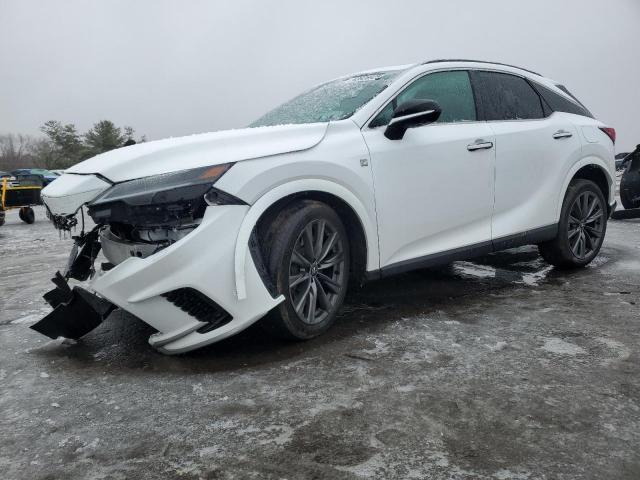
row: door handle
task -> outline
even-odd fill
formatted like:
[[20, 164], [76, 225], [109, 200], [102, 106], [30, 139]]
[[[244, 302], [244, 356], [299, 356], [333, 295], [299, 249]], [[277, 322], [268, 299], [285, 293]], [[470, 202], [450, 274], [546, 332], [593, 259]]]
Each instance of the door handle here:
[[554, 139], [559, 139], [572, 137], [573, 135], [572, 133], [561, 129], [554, 133], [553, 136]]
[[467, 150], [472, 151], [474, 151], [484, 149], [491, 149], [493, 146], [493, 142], [488, 142], [483, 139], [479, 139], [474, 142], [474, 143], [467, 145]]

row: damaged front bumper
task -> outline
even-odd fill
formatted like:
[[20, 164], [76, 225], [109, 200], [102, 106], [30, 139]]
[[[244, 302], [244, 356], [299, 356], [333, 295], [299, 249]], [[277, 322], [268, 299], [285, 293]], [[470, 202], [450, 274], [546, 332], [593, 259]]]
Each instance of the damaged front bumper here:
[[53, 339], [60, 337], [68, 338], [76, 340], [85, 335], [101, 324], [116, 307], [112, 304], [82, 288], [77, 286], [70, 288], [65, 277], [58, 272], [52, 280], [57, 287], [44, 295], [45, 300], [55, 309], [38, 322], [30, 327], [34, 330]]
[[[280, 303], [281, 298], [272, 298], [249, 253], [245, 267], [247, 295], [240, 299], [235, 289], [235, 273], [234, 256], [238, 231], [250, 207], [246, 205], [223, 205], [207, 207], [198, 226], [181, 239], [155, 252], [127, 256], [121, 253], [121, 263], [109, 265], [90, 279], [85, 288], [61, 286], [56, 282], [58, 292], [49, 296], [59, 296], [60, 300], [53, 303], [54, 311], [35, 325], [34, 329], [50, 337], [54, 335], [75, 338], [82, 336], [102, 322], [114, 307], [121, 308], [147, 323], [158, 331], [148, 339], [151, 345], [164, 353], [172, 354], [186, 352], [223, 339], [246, 328]], [[95, 243], [105, 242], [104, 231], [95, 230], [96, 240], [75, 243], [79, 253], [73, 253], [67, 274], [71, 277], [82, 280], [82, 273], [90, 271], [96, 252]], [[82, 267], [77, 263], [85, 261]]]

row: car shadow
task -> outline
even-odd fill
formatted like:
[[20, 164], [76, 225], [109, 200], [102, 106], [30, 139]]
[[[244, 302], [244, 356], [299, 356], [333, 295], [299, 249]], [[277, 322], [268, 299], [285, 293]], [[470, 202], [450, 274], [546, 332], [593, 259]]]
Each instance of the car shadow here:
[[239, 334], [198, 350], [175, 356], [162, 355], [150, 347], [146, 340], [155, 331], [142, 321], [122, 311], [115, 311], [108, 320], [71, 347], [35, 349], [39, 355], [56, 357], [63, 353], [69, 361], [81, 363], [87, 367], [93, 364], [102, 371], [115, 372], [133, 369], [144, 372], [182, 375], [266, 368], [282, 362], [290, 362], [323, 354], [345, 341], [355, 343], [396, 321], [403, 318], [427, 315], [454, 305], [458, 308], [481, 306], [488, 294], [524, 286], [532, 287], [561, 281], [568, 275], [588, 273], [558, 272], [542, 260], [535, 247], [522, 247], [477, 258], [472, 261], [456, 262], [443, 267], [419, 270], [369, 283], [360, 288], [352, 289], [334, 326], [322, 336], [306, 342], [293, 342], [276, 339], [265, 332], [259, 322]]

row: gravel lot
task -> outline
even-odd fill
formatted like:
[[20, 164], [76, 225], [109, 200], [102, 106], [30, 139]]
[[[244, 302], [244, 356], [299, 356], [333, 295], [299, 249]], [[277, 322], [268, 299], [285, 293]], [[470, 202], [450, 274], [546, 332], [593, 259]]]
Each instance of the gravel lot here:
[[26, 328], [50, 310], [39, 297], [50, 287], [49, 279], [66, 260], [71, 242], [60, 239], [38, 208], [36, 225], [24, 225], [12, 211], [0, 233], [0, 470], [2, 479], [282, 478], [293, 479], [409, 478], [422, 479], [639, 479], [640, 470], [640, 221], [610, 222], [604, 249], [591, 267], [575, 273], [556, 272], [538, 257], [535, 248], [522, 248], [435, 270], [425, 270], [374, 283], [351, 295], [340, 321], [328, 335], [307, 343], [284, 343], [266, 338], [259, 327], [200, 351], [177, 357], [160, 356], [146, 344], [151, 329], [134, 318], [118, 313], [74, 346], [51, 341]]

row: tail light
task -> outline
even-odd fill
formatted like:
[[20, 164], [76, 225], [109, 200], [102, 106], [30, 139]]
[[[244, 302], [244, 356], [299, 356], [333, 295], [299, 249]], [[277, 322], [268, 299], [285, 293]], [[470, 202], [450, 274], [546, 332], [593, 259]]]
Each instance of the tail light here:
[[616, 132], [615, 128], [605, 127], [600, 127], [600, 130], [604, 132], [611, 140], [615, 145], [616, 139]]

